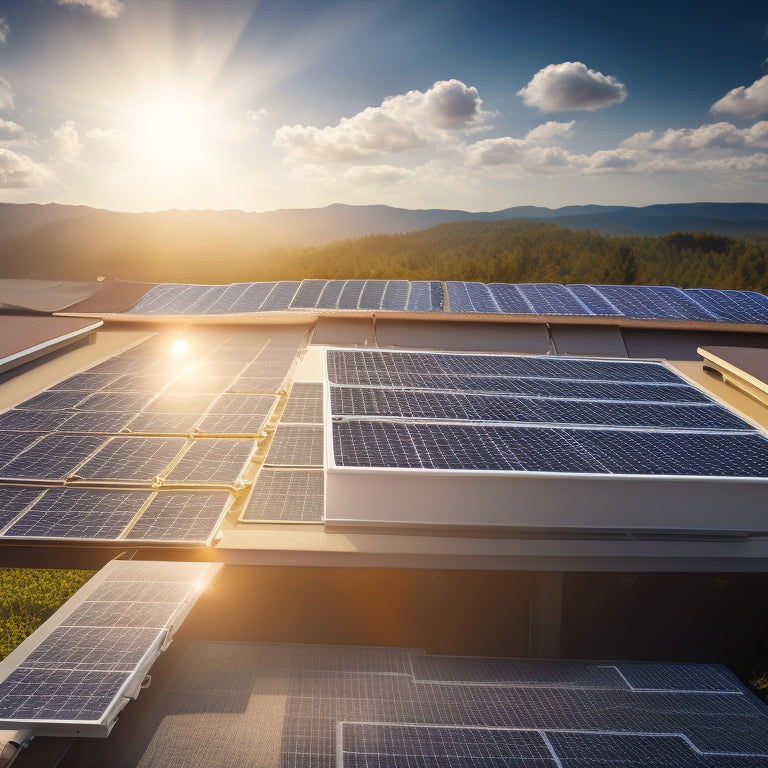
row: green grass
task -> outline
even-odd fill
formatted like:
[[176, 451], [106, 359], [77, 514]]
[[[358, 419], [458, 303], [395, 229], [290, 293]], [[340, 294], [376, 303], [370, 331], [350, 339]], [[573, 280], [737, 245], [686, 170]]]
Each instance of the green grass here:
[[42, 569], [0, 568], [0, 658], [3, 658], [13, 650], [86, 582], [90, 579], [95, 571]]

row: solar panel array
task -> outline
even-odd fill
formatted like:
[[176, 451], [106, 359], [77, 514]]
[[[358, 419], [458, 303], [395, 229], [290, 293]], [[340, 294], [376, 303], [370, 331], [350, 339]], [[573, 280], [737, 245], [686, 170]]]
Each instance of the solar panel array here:
[[[199, 545], [210, 543], [248, 468], [297, 353], [297, 345], [280, 346], [269, 341], [268, 335], [244, 328], [238, 332], [188, 335], [195, 362], [173, 356], [168, 341], [154, 337], [59, 383], [0, 414], [0, 538], [114, 542], [128, 540]], [[30, 486], [28, 493], [18, 493], [17, 484]]]
[[[397, 766], [456, 768], [618, 768], [658, 768], [662, 766], [694, 768], [758, 768], [768, 762], [768, 710], [723, 667], [715, 666], [658, 664], [646, 665], [426, 656], [421, 651], [392, 648], [308, 646], [304, 645], [197, 643], [190, 648], [179, 672], [184, 699], [205, 701], [212, 680], [220, 681], [219, 689], [232, 691], [216, 699], [217, 710], [234, 713], [241, 731], [256, 719], [268, 722], [266, 706], [246, 715], [237, 702], [264, 700], [263, 691], [281, 691], [281, 715], [274, 727], [280, 738], [272, 742], [275, 764], [291, 768], [332, 765], [347, 768], [391, 768]], [[170, 765], [163, 759], [174, 748], [165, 737], [130, 746], [126, 765]], [[184, 705], [178, 699], [157, 713], [157, 723]], [[630, 684], [638, 665], [643, 685]]]
[[112, 561], [56, 615], [54, 629], [40, 629], [14, 653], [18, 660], [9, 670], [10, 663], [4, 665], [0, 687], [0, 729], [32, 728], [37, 733], [80, 734], [93, 727], [92, 735], [107, 735], [118, 713], [136, 691], [150, 665], [168, 642], [173, 631], [194, 602], [202, 586], [219, 566], [192, 563]]
[[293, 310], [433, 313], [586, 317], [644, 320], [768, 324], [768, 296], [750, 291], [711, 289], [683, 289], [667, 286], [655, 286], [536, 283], [519, 284], [495, 283], [389, 280], [338, 280], [308, 279], [300, 282], [290, 281], [223, 285], [162, 284], [153, 287], [129, 310], [129, 314], [151, 316], [245, 314]]
[[764, 434], [676, 375], [662, 363], [545, 356], [472, 355], [371, 350], [328, 350], [327, 357], [336, 466], [424, 469], [732, 477], [768, 478], [768, 441]]

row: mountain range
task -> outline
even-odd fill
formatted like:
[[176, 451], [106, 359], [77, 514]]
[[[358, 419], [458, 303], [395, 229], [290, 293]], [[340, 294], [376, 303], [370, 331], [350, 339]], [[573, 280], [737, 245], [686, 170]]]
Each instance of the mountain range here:
[[768, 234], [768, 203], [710, 203], [664, 204], [641, 207], [586, 205], [554, 209], [532, 206], [519, 206], [491, 212], [472, 212], [445, 209], [411, 210], [380, 205], [358, 206], [335, 204], [323, 208], [274, 210], [266, 212], [169, 210], [164, 212], [122, 213], [81, 206], [22, 204], [0, 204], [0, 277], [21, 277], [57, 279], [94, 279], [97, 275], [138, 276], [162, 259], [167, 274], [182, 277], [186, 263], [222, 256], [222, 281], [228, 280], [227, 269], [236, 275], [242, 266], [277, 249], [325, 245], [333, 241], [370, 235], [414, 232], [447, 223], [477, 221], [547, 221], [574, 230], [593, 230], [608, 234], [660, 235], [680, 231], [739, 236]]

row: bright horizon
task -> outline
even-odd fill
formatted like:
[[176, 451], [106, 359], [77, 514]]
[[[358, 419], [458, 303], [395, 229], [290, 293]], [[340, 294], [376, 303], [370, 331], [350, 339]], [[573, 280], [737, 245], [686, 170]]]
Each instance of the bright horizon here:
[[439, 3], [270, 0], [5, 0], [0, 8], [0, 202], [84, 205], [118, 211], [185, 209], [237, 209], [249, 211], [320, 207], [335, 203], [491, 211], [521, 205], [550, 207], [590, 204], [639, 206], [678, 202], [768, 202], [768, 14], [755, 3], [700, 3], [688, 7], [651, 0], [640, 17], [630, 9], [593, 2], [548, 5], [445, 0]]

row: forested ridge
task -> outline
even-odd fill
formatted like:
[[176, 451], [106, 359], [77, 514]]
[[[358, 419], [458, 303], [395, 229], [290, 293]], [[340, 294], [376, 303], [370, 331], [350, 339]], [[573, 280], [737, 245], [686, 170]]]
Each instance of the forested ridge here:
[[521, 283], [534, 282], [667, 285], [755, 290], [768, 293], [768, 237], [741, 238], [703, 233], [677, 233], [656, 237], [606, 235], [591, 231], [573, 231], [551, 223], [483, 222], [447, 224], [409, 234], [368, 236], [336, 242], [326, 246], [282, 251], [258, 266], [247, 280], [322, 278], [423, 279]]

